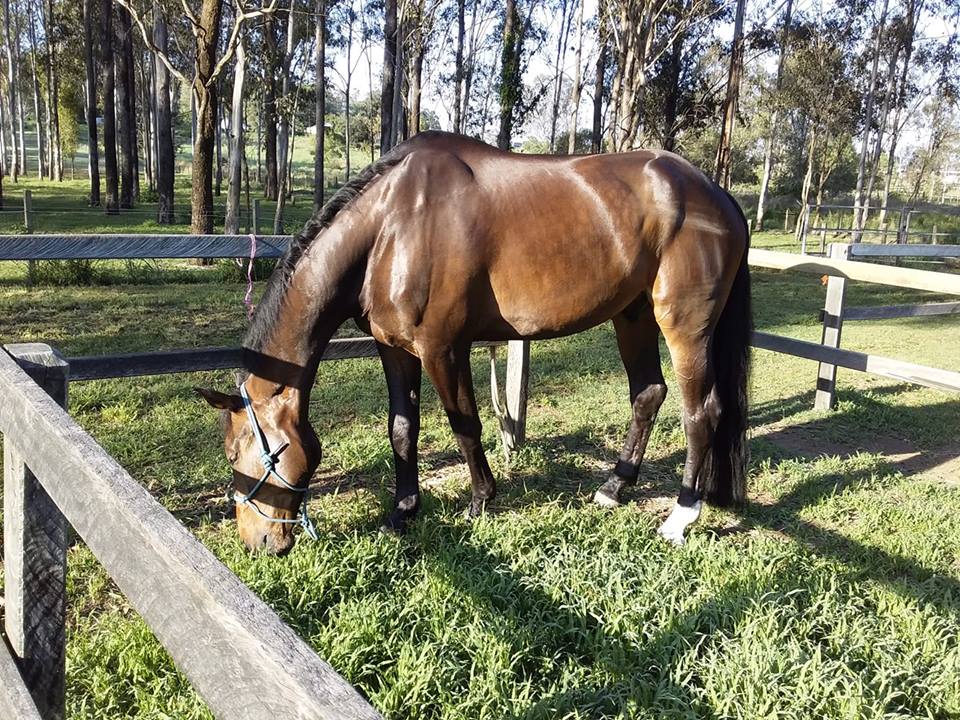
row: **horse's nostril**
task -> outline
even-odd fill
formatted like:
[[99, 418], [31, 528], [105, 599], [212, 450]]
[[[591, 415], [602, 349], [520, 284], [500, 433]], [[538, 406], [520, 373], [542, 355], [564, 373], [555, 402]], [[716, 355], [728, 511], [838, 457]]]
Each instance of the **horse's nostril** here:
[[266, 547], [268, 543], [268, 537], [265, 533], [261, 538], [260, 545], [262, 547]]

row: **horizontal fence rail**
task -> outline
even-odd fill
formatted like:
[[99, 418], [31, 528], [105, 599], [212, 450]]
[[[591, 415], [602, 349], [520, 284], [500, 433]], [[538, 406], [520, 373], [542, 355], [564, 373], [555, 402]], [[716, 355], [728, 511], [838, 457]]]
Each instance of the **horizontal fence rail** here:
[[816, 343], [760, 332], [753, 332], [751, 345], [760, 349], [787, 354], [807, 359], [921, 385], [951, 392], [960, 392], [960, 373], [936, 368], [932, 368], [903, 361], [823, 345]]
[[[7, 352], [0, 352], [0, 427], [6, 447], [15, 446], [17, 454], [155, 634], [217, 718], [277, 720], [281, 718], [372, 719], [381, 717], [350, 685], [319, 657], [221, 562], [142, 487], [32, 379]], [[27, 348], [36, 357], [37, 345]]]
[[896, 319], [912, 317], [924, 317], [960, 314], [960, 302], [948, 302], [944, 303], [928, 303], [916, 305], [903, 305], [845, 308], [841, 316], [844, 321], [853, 320], [863, 320]]
[[[148, 235], [124, 234], [75, 235], [0, 235], [0, 260], [17, 260], [21, 261], [40, 260], [171, 259], [200, 258], [213, 259], [251, 256], [251, 235], [186, 235], [164, 234]], [[277, 258], [282, 256], [290, 239], [289, 235], [256, 235], [256, 257]]]
[[939, 258], [960, 257], [960, 245], [884, 245], [872, 243], [851, 243], [849, 249], [849, 255], [863, 257], [935, 257]]
[[781, 252], [751, 248], [748, 261], [750, 266], [770, 269], [785, 270], [816, 275], [825, 275], [898, 287], [960, 296], [960, 275], [872, 264], [848, 260], [813, 257]]
[[[131, 353], [112, 355], [72, 357], [67, 359], [70, 366], [70, 380], [80, 381], [219, 370], [238, 369], [243, 367], [243, 347], [214, 347], [196, 349]], [[325, 361], [378, 357], [375, 338], [365, 336], [356, 338], [338, 338], [331, 341], [325, 350], [321, 359]], [[502, 342], [476, 342], [473, 347], [501, 346], [507, 343]]]

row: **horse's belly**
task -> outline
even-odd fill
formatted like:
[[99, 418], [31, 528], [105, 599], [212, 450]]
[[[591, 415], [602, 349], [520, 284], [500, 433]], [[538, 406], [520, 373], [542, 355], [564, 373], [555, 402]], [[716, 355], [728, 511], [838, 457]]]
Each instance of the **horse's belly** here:
[[554, 258], [550, 268], [534, 267], [526, 272], [511, 272], [501, 279], [492, 274], [491, 283], [499, 312], [505, 323], [520, 336], [533, 338], [558, 336], [580, 331], [604, 322], [618, 313], [627, 305], [649, 289], [654, 273], [644, 269], [641, 262], [622, 263], [616, 260], [606, 261], [605, 257], [578, 258], [579, 262], [564, 262]]

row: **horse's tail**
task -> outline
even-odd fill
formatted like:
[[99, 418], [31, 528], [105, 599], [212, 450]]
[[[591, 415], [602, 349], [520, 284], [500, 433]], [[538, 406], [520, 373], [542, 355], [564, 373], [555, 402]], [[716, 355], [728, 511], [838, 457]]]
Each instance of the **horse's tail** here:
[[725, 305], [714, 330], [711, 353], [717, 393], [721, 410], [717, 427], [700, 476], [700, 489], [708, 503], [718, 506], [741, 504], [745, 498], [748, 451], [746, 436], [747, 418], [747, 387], [749, 368], [749, 344], [753, 327], [752, 318], [750, 277], [747, 262], [747, 251], [749, 247], [749, 226], [736, 201], [730, 198], [743, 220], [746, 240], [746, 247]]

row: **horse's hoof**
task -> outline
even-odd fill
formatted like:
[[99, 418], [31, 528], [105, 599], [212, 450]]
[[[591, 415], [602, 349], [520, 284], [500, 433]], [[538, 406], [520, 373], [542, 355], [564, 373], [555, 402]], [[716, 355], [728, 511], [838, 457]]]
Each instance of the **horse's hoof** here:
[[682, 546], [685, 542], [684, 533], [687, 528], [698, 520], [702, 509], [702, 504], [699, 500], [691, 506], [684, 506], [676, 504], [668, 517], [658, 529], [658, 534], [673, 545]]
[[400, 536], [405, 534], [412, 516], [405, 513], [394, 511], [383, 522], [380, 527], [380, 532], [387, 535], [394, 536]]
[[666, 522], [657, 531], [659, 536], [672, 545], [678, 547], [685, 545], [685, 539], [682, 528], [679, 529], [668, 527]]
[[487, 507], [489, 501], [483, 500], [473, 499], [464, 510], [464, 518], [468, 521], [475, 520], [485, 514]]
[[621, 507], [620, 492], [623, 485], [623, 481], [617, 478], [611, 478], [594, 493], [593, 501], [600, 507], [611, 509]]
[[620, 500], [607, 492], [604, 488], [600, 488], [596, 492], [593, 498], [594, 503], [601, 507], [609, 509], [613, 509], [621, 506]]

